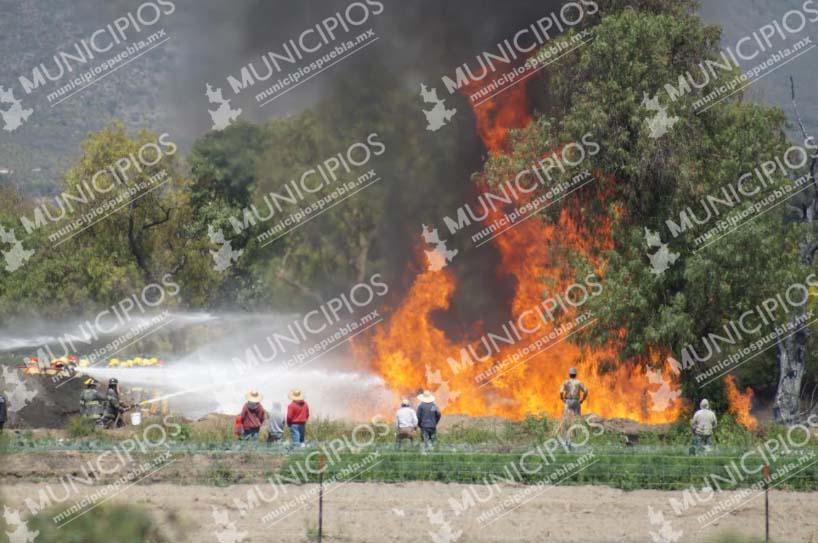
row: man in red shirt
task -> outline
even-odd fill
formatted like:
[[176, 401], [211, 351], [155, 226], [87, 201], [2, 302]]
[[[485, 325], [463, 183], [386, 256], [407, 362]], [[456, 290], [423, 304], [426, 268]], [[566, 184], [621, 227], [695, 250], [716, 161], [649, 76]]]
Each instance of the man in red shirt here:
[[286, 420], [291, 432], [291, 437], [293, 444], [299, 443], [303, 448], [305, 445], [305, 439], [306, 423], [309, 418], [309, 408], [303, 397], [303, 391], [295, 389], [290, 392], [289, 397], [291, 401], [288, 407]]
[[241, 427], [241, 439], [245, 440], [258, 439], [259, 431], [266, 419], [266, 412], [261, 404], [262, 396], [256, 391], [252, 391], [246, 395], [247, 401], [243, 407], [239, 416]]

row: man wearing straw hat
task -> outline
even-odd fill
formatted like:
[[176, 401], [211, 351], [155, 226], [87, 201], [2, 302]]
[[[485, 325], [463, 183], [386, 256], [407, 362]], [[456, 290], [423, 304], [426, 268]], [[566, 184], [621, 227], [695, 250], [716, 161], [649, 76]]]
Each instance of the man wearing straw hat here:
[[436, 440], [436, 427], [442, 415], [438, 407], [435, 403], [435, 399], [429, 390], [424, 390], [417, 398], [420, 402], [417, 409], [417, 417], [425, 450], [430, 450]]
[[291, 433], [291, 437], [293, 444], [299, 443], [301, 447], [305, 447], [305, 442], [306, 424], [309, 418], [309, 407], [304, 399], [303, 392], [298, 389], [293, 389], [288, 396], [291, 401], [288, 407], [287, 414], [287, 424], [290, 428]]
[[250, 391], [246, 396], [247, 401], [243, 407], [239, 416], [239, 420], [241, 428], [241, 439], [245, 440], [258, 439], [260, 429], [266, 419], [266, 412], [261, 404], [263, 397], [256, 391]]

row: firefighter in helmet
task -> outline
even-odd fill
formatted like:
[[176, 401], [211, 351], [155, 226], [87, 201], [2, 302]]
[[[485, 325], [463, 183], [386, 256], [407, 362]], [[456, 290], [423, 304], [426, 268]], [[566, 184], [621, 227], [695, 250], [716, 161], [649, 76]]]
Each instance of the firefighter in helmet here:
[[96, 388], [97, 384], [96, 380], [92, 378], [88, 378], [84, 382], [85, 387], [81, 394], [80, 403], [80, 413], [82, 417], [93, 421], [99, 423], [103, 415], [106, 401], [106, 397], [101, 394]]
[[113, 425], [116, 427], [122, 425], [122, 420], [121, 415], [124, 410], [120, 400], [120, 393], [117, 379], [113, 378], [109, 380], [103, 418], [106, 427], [109, 427]]

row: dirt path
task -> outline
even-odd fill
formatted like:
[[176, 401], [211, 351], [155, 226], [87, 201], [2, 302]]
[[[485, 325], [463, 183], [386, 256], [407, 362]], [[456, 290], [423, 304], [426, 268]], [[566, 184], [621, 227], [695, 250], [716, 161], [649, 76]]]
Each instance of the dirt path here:
[[[513, 510], [498, 511], [496, 516], [486, 517], [488, 511], [530, 487], [507, 486], [493, 487], [431, 483], [388, 484], [350, 483], [328, 489], [325, 504], [325, 541], [470, 543], [475, 542], [652, 542], [651, 531], [665, 530], [663, 541], [707, 541], [724, 532], [763, 537], [763, 496], [754, 498], [707, 526], [696, 517], [712, 510], [712, 504], [700, 504], [678, 516], [674, 514], [668, 498], [681, 499], [681, 492], [642, 491], [626, 492], [603, 487], [553, 487], [526, 496], [527, 500]], [[162, 483], [129, 487], [111, 499], [149, 507], [165, 528], [182, 535], [173, 539], [199, 543], [278, 542], [306, 542], [317, 526], [316, 485], [235, 485], [224, 488], [209, 486], [181, 486]], [[818, 493], [772, 492], [771, 529], [777, 543], [818, 542]], [[46, 488], [44, 483], [4, 483], [2, 491], [8, 504], [25, 512], [25, 498], [35, 498]], [[449, 500], [462, 504], [464, 492], [477, 503], [460, 514], [453, 513]], [[59, 505], [63, 509], [100, 487], [85, 487]], [[664, 513], [666, 524], [649, 518], [649, 506]], [[248, 503], [248, 495], [257, 498], [243, 517], [237, 507]], [[65, 495], [60, 483], [52, 482], [54, 496]], [[221, 521], [214, 520], [214, 508]], [[293, 508], [282, 510], [289, 503]]]

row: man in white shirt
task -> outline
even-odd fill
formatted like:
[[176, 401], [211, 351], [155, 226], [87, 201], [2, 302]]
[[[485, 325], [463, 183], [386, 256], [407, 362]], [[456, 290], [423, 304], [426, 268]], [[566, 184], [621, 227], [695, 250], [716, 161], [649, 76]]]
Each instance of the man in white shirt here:
[[396, 414], [396, 426], [397, 430], [396, 443], [396, 448], [400, 449], [403, 440], [408, 439], [413, 444], [416, 429], [418, 422], [417, 416], [408, 399], [403, 399], [401, 405]]
[[713, 432], [717, 424], [717, 420], [714, 412], [709, 409], [709, 403], [707, 399], [703, 399], [700, 403], [700, 409], [696, 411], [691, 421], [694, 440], [694, 453], [702, 449], [709, 451], [711, 447], [711, 441]]
[[275, 401], [272, 405], [272, 409], [268, 414], [268, 434], [267, 443], [274, 443], [278, 442], [282, 439], [286, 425], [286, 418], [282, 409], [281, 403]]

